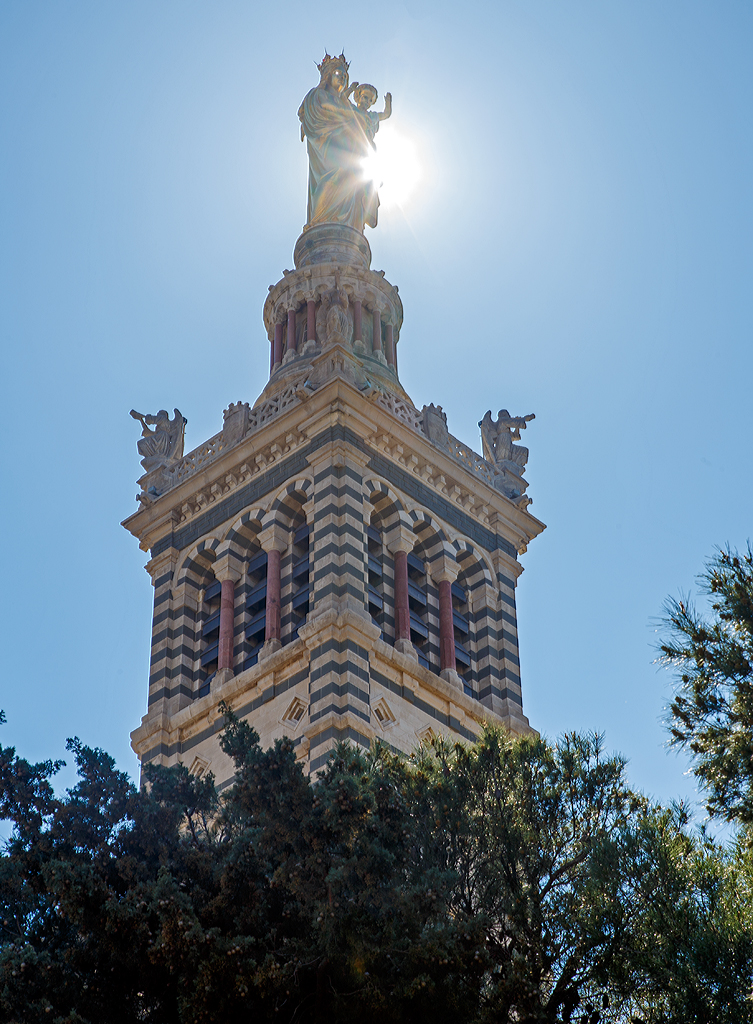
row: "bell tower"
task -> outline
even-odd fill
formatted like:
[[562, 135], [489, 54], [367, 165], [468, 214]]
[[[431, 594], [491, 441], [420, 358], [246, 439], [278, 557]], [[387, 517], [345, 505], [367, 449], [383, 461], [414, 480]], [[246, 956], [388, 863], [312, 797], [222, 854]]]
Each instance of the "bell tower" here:
[[[309, 220], [294, 249], [294, 267], [270, 288], [262, 311], [271, 364], [268, 384], [254, 403], [239, 401], [224, 409], [222, 430], [199, 447], [183, 455], [183, 416], [142, 416], [140, 506], [123, 524], [151, 555], [146, 567], [155, 586], [148, 710], [131, 739], [140, 762], [183, 763], [197, 774], [212, 769], [220, 786], [232, 778], [232, 764], [219, 748], [222, 700], [256, 728], [265, 747], [284, 734], [290, 737], [307, 772], [316, 774], [339, 739], [369, 747], [375, 736], [406, 753], [431, 733], [472, 741], [487, 719], [519, 734], [530, 730], [522, 705], [515, 597], [520, 555], [545, 526], [529, 513], [523, 469], [529, 452], [516, 442], [530, 417], [485, 416], [481, 423], [484, 458], [451, 435], [441, 406], [415, 407], [399, 380], [398, 364], [403, 335], [403, 308], [397, 287], [371, 268], [371, 251], [362, 226], [376, 222], [377, 193], [351, 170], [360, 147], [373, 144], [361, 109], [350, 102], [345, 58], [328, 58], [320, 68], [322, 80], [306, 97], [299, 113], [309, 152]], [[407, 344], [422, 344], [416, 329], [405, 335]]]

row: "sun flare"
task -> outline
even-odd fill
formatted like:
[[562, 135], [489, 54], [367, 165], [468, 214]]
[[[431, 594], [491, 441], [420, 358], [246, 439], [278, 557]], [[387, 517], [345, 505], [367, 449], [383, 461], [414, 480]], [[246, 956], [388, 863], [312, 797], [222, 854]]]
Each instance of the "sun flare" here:
[[385, 128], [380, 131], [376, 141], [377, 149], [364, 160], [364, 173], [367, 180], [373, 180], [379, 190], [380, 204], [385, 207], [393, 205], [402, 206], [410, 197], [421, 177], [421, 169], [413, 144], [390, 128]]

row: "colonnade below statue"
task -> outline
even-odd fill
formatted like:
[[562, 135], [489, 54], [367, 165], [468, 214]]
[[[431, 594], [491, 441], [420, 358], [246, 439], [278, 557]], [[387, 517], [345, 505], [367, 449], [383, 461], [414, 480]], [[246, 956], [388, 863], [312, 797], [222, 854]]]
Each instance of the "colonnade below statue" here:
[[[270, 355], [270, 374], [280, 365], [288, 352], [299, 352], [296, 339], [298, 307], [289, 307], [287, 311], [287, 318], [275, 323]], [[372, 318], [372, 354], [381, 354], [388, 366], [397, 370], [397, 363], [394, 325], [389, 322], [383, 324], [380, 309], [375, 306], [370, 311]], [[353, 345], [364, 344], [363, 318], [364, 310], [362, 300], [355, 298], [352, 302], [353, 320]], [[306, 304], [306, 324], [305, 335], [301, 347], [311, 341], [316, 341], [316, 300], [310, 298]], [[382, 330], [384, 326], [384, 339]]]

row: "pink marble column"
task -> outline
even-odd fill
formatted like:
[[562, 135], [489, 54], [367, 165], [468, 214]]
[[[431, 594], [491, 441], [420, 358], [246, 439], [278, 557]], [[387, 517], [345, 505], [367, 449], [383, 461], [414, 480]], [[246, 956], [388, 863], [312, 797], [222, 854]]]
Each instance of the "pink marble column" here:
[[456, 664], [451, 583], [449, 579], [439, 581], [438, 585], [439, 591], [440, 646], [440, 664], [441, 670], [456, 670]]
[[296, 313], [295, 309], [289, 309], [287, 315], [287, 336], [286, 351], [296, 351]]
[[231, 579], [226, 579], [221, 582], [221, 596], [218, 659], [218, 670], [233, 669], [234, 619], [235, 610], [234, 595], [235, 582]]
[[273, 348], [273, 366], [282, 362], [283, 332], [283, 326], [282, 322], [275, 323], [275, 328]]
[[362, 330], [362, 300], [356, 299], [353, 303], [354, 329], [354, 341], [363, 341]]
[[281, 633], [281, 550], [268, 550], [267, 555], [267, 577], [265, 635], [265, 643], [273, 639], [279, 641]]
[[386, 357], [388, 365], [395, 367], [394, 335], [393, 324], [386, 324]]
[[378, 352], [382, 351], [381, 318], [380, 311], [375, 308], [372, 313], [373, 323], [373, 341], [372, 348], [373, 352]]
[[407, 553], [405, 550], [397, 550], [394, 555], [395, 591], [395, 640], [410, 640], [410, 612], [409, 607]]
[[314, 299], [309, 299], [307, 302], [307, 319], [306, 340], [307, 342], [316, 340], [316, 303]]

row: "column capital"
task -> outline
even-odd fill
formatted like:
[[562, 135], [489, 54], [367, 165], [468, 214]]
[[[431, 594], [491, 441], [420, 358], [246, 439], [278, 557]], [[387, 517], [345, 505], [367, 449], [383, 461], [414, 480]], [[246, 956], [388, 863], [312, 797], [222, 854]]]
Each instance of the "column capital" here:
[[170, 547], [146, 563], [145, 568], [152, 579], [153, 583], [168, 572], [174, 572], [180, 552], [176, 547]]
[[290, 530], [281, 524], [273, 522], [262, 529], [258, 535], [258, 540], [262, 550], [268, 553], [274, 550], [284, 552], [288, 547], [290, 536]]
[[524, 570], [524, 567], [518, 561], [497, 548], [491, 555], [495, 571], [511, 577], [517, 584], [517, 579]]
[[430, 564], [430, 575], [435, 582], [442, 582], [447, 581], [451, 583], [455, 582], [460, 572], [460, 567], [453, 556], [446, 552], [440, 552]]
[[413, 530], [405, 524], [399, 522], [383, 534], [384, 541], [388, 549], [393, 555], [400, 551], [410, 553], [415, 546], [417, 538]]
[[212, 568], [216, 579], [221, 582], [230, 581], [237, 583], [241, 578], [243, 574], [243, 563], [236, 555], [230, 552], [226, 552], [215, 559]]

